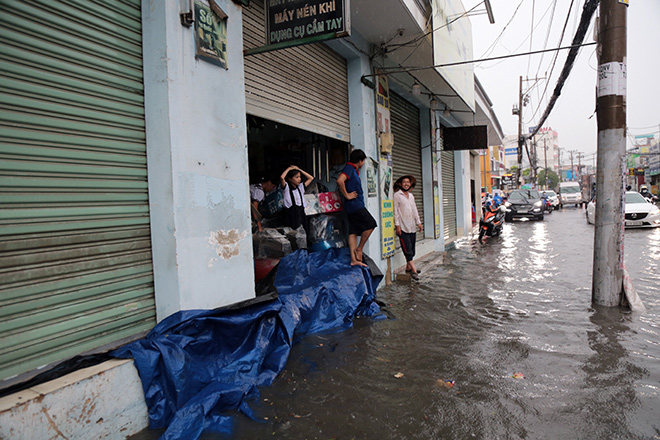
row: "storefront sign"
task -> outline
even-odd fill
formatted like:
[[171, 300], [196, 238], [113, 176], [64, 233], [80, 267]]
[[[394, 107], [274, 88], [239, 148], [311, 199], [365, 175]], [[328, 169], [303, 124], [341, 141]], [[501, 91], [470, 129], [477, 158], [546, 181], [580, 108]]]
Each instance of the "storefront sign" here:
[[382, 232], [382, 258], [384, 259], [394, 256], [395, 250], [395, 238], [394, 215], [393, 200], [383, 200], [381, 206], [381, 224], [380, 224]]
[[350, 27], [349, 0], [265, 0], [266, 26], [266, 48], [276, 49], [310, 43], [328, 39], [336, 38], [350, 35]]
[[227, 25], [226, 16], [222, 10], [213, 2], [215, 6], [213, 11], [210, 6], [195, 0], [194, 4], [195, 18], [195, 34], [196, 56], [199, 58], [204, 59], [227, 69]]
[[480, 125], [478, 126], [452, 127], [445, 127], [443, 131], [444, 136], [443, 143], [443, 150], [446, 151], [471, 150], [482, 150], [488, 148], [488, 128], [484, 125]]

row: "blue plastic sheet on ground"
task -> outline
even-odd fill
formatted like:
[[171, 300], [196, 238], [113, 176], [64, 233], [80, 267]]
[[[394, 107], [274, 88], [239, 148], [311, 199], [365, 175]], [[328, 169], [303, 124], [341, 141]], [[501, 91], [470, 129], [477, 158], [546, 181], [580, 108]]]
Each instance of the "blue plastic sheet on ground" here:
[[350, 327], [355, 316], [383, 317], [375, 300], [375, 290], [382, 277], [380, 271], [349, 265], [349, 250], [344, 248], [312, 253], [303, 250], [292, 253], [280, 261], [274, 283], [279, 295], [275, 298], [258, 301], [244, 307], [186, 311], [179, 312], [161, 321], [146, 337], [115, 350], [111, 355], [121, 358], [133, 358], [141, 379], [149, 414], [151, 429], [167, 428], [160, 440], [197, 440], [204, 430], [231, 433], [233, 416], [237, 409], [250, 417], [254, 416], [247, 402], [259, 396], [257, 387], [270, 385], [283, 369], [295, 340], [307, 334], [338, 331]]

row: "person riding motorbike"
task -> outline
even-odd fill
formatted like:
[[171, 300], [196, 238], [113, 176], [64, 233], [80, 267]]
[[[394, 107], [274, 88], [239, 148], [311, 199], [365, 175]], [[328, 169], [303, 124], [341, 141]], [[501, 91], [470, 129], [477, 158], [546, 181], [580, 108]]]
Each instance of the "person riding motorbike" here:
[[642, 185], [639, 192], [643, 197], [649, 201], [649, 202], [654, 203], [658, 201], [658, 197], [654, 195], [651, 193], [646, 185]]

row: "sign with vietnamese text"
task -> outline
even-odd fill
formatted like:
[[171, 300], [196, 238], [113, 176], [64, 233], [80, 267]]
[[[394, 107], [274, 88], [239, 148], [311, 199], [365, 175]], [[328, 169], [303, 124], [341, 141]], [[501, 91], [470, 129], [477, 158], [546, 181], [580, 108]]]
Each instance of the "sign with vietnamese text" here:
[[266, 37], [267, 45], [275, 45], [279, 48], [293, 46], [322, 40], [350, 35], [350, 26], [348, 0], [265, 0], [266, 26]]
[[[219, 16], [208, 6], [196, 0], [194, 4], [195, 20], [195, 34], [196, 56], [221, 66], [227, 69], [227, 29], [226, 16]], [[219, 8], [217, 12], [224, 13]]]
[[381, 207], [381, 223], [380, 225], [382, 233], [382, 257], [383, 259], [391, 257], [395, 255], [395, 236], [394, 215], [393, 200], [382, 200]]

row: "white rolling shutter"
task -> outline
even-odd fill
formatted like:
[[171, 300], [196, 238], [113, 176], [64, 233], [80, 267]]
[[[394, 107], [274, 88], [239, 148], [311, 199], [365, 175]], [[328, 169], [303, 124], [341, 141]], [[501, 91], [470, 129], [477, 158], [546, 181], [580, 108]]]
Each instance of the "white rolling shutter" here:
[[[423, 224], [424, 218], [422, 165], [421, 158], [420, 116], [418, 108], [411, 104], [395, 93], [391, 93], [391, 126], [394, 142], [392, 153], [393, 173], [394, 181], [403, 175], [411, 175], [415, 177], [417, 182], [412, 192], [414, 196], [420, 218]], [[424, 233], [417, 232], [417, 240], [424, 239]]]
[[[343, 141], [350, 142], [347, 72], [346, 60], [321, 42], [246, 56], [244, 60], [245, 66], [245, 80], [247, 113]], [[248, 7], [243, 8], [243, 32], [245, 49], [259, 47], [265, 45], [265, 20], [263, 2], [253, 0]]]

